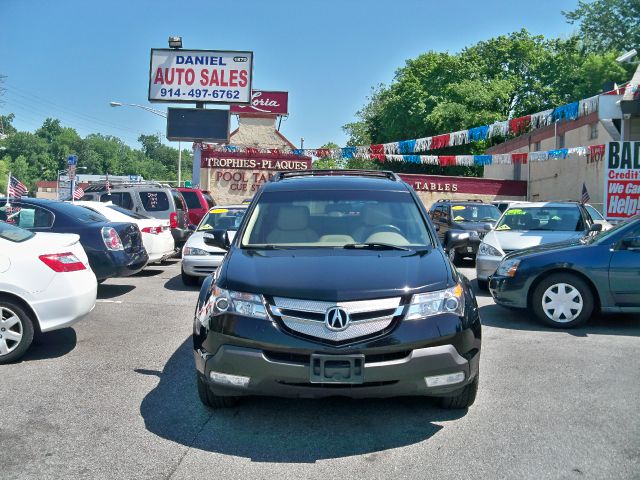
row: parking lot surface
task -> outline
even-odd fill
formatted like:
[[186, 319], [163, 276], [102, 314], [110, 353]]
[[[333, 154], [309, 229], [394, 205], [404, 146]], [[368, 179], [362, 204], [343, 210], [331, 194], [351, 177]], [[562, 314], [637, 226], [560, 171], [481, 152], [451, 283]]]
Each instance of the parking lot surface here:
[[[108, 478], [113, 479], [274, 478], [441, 478], [500, 478], [625, 479], [640, 478], [640, 318], [631, 315], [598, 317], [578, 330], [556, 331], [540, 325], [523, 313], [497, 307], [486, 292], [477, 296], [484, 325], [479, 395], [474, 406], [467, 411], [444, 411], [426, 399], [351, 400], [347, 399], [307, 400], [251, 398], [232, 409], [209, 411], [197, 399], [190, 333], [198, 289], [181, 285], [179, 261], [147, 269], [134, 277], [111, 279], [100, 286], [96, 309], [78, 325], [43, 336], [19, 363], [0, 367], [0, 479]], [[472, 279], [476, 271], [469, 265], [461, 270]]]

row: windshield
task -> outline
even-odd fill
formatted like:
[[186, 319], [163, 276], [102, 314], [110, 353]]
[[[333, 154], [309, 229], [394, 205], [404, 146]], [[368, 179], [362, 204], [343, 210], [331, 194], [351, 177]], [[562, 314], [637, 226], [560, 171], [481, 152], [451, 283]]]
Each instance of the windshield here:
[[455, 205], [451, 207], [451, 214], [454, 222], [495, 222], [500, 218], [501, 214], [498, 208], [492, 205], [486, 205], [482, 204], [476, 205]]
[[210, 210], [202, 220], [198, 226], [197, 231], [204, 231], [216, 229], [236, 231], [238, 228], [246, 211], [246, 208], [236, 208], [238, 207], [228, 208], [222, 207]]
[[432, 245], [426, 224], [418, 207], [409, 192], [365, 191], [289, 191], [267, 192], [261, 196], [248, 222], [242, 241], [242, 247], [286, 246], [323, 247], [342, 247], [355, 244], [372, 244], [398, 246], [426, 247]]
[[18, 243], [32, 238], [35, 234], [29, 231], [7, 223], [0, 221], [0, 238], [6, 240]]
[[519, 231], [530, 230], [553, 231], [580, 231], [584, 230], [584, 226], [580, 212], [577, 206], [557, 207], [515, 207], [507, 209], [495, 229], [496, 231], [511, 230]]
[[585, 205], [585, 207], [591, 216], [594, 221], [604, 220], [604, 218], [601, 213], [592, 206], [590, 205]]

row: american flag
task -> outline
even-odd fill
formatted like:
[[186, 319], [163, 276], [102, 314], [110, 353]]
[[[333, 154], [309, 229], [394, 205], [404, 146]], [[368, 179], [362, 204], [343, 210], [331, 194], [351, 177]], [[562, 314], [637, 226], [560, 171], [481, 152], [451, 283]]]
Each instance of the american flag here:
[[585, 184], [583, 181], [583, 184], [581, 198], [581, 203], [588, 203], [590, 199], [590, 197]]
[[25, 185], [12, 175], [10, 175], [9, 179], [7, 197], [14, 197], [19, 198], [22, 196], [27, 194], [28, 190]]
[[81, 186], [77, 186], [74, 191], [73, 195], [73, 199], [76, 200], [78, 200], [83, 197], [85, 192], [84, 191]]

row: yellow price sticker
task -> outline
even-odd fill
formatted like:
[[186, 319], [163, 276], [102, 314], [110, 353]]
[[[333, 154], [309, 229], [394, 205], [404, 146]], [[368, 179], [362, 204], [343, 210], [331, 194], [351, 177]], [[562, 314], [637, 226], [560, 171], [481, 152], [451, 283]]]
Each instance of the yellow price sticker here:
[[456, 216], [455, 218], [454, 216], [454, 221], [461, 221], [465, 220], [464, 217], [460, 216]]
[[464, 210], [467, 208], [464, 206], [454, 206], [453, 205], [452, 210], [456, 211], [457, 210]]
[[211, 213], [217, 214], [220, 213], [227, 213], [228, 211], [228, 209], [223, 209], [220, 208], [216, 209], [212, 209], [208, 212]]
[[510, 227], [508, 225], [504, 224], [500, 226], [495, 229], [499, 231], [502, 230], [510, 230]]
[[511, 209], [506, 212], [505, 211], [505, 215], [524, 215], [526, 212], [522, 209]]

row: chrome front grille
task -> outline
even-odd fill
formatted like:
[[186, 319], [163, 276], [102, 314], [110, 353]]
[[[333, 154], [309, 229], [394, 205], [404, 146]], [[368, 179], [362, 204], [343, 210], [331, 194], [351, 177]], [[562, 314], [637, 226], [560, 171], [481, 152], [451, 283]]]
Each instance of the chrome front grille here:
[[[288, 329], [301, 334], [333, 342], [340, 342], [357, 338], [369, 336], [384, 330], [390, 326], [396, 316], [402, 315], [401, 297], [360, 301], [338, 302], [330, 302], [274, 297], [274, 304], [269, 306], [271, 313], [280, 318], [282, 322]], [[349, 314], [351, 320], [348, 326], [343, 330], [338, 331], [329, 329], [325, 322], [325, 313], [335, 307], [339, 307]]]

